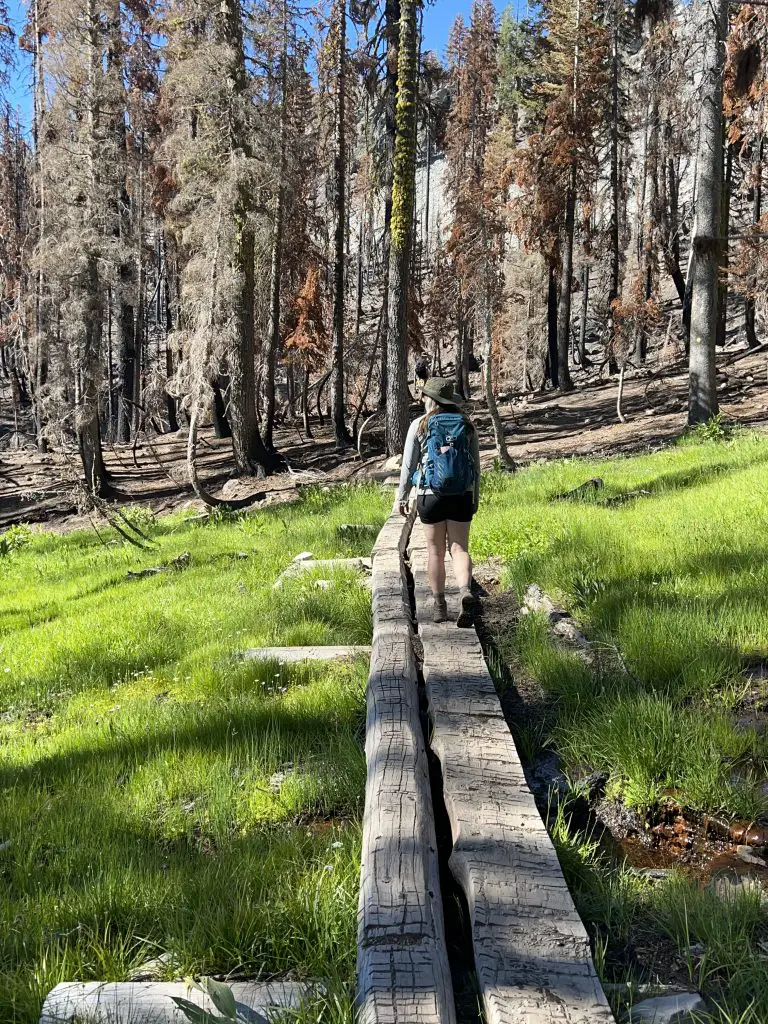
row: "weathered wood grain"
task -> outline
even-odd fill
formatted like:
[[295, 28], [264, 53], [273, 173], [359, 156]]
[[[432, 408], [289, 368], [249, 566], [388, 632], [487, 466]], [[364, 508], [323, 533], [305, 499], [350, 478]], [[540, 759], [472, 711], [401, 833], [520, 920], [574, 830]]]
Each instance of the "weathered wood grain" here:
[[[218, 1016], [210, 999], [199, 991], [191, 990], [182, 982], [125, 982], [113, 983], [91, 982], [68, 982], [57, 985], [48, 995], [41, 1011], [40, 1024], [78, 1024], [86, 1021], [90, 1024], [188, 1024], [186, 1017], [173, 1001], [173, 997], [183, 998]], [[253, 1024], [275, 1024], [278, 1020], [295, 1019], [295, 1013], [307, 1000], [314, 986], [296, 982], [268, 983], [234, 982], [230, 986], [239, 1012]]]
[[[605, 1024], [614, 1020], [592, 962], [587, 933], [576, 911], [549, 836], [529, 790], [512, 737], [507, 726], [475, 630], [431, 622], [423, 531], [417, 526], [411, 539], [410, 553], [432, 731], [431, 746], [441, 761], [445, 801], [451, 824], [454, 845], [449, 864], [468, 901], [477, 971], [488, 1024]], [[457, 593], [448, 566], [448, 604], [458, 610]]]
[[282, 664], [310, 661], [351, 660], [362, 655], [370, 655], [372, 650], [371, 646], [361, 645], [351, 646], [310, 646], [254, 648], [243, 651], [242, 656], [243, 660], [258, 661], [273, 661]]
[[393, 514], [380, 532], [373, 550], [373, 646], [367, 692], [366, 755], [368, 768], [364, 819], [358, 927], [357, 1001], [360, 1024], [453, 1024], [455, 1016], [445, 941], [434, 825], [425, 746], [419, 716], [417, 674], [412, 641], [412, 629], [403, 559], [411, 522]]

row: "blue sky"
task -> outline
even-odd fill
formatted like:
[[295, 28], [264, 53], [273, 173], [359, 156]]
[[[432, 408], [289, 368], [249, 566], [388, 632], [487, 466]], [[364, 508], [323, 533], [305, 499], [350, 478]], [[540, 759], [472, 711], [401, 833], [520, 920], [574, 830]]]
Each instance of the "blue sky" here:
[[[442, 56], [447, 43], [451, 27], [456, 17], [460, 14], [468, 21], [472, 0], [434, 0], [425, 6], [423, 18], [424, 36], [424, 48], [433, 50]], [[30, 92], [31, 80], [27, 55], [19, 51], [17, 70], [13, 73], [10, 99], [12, 106], [19, 108], [26, 120], [30, 118], [31, 104]], [[9, 0], [9, 9], [15, 28], [20, 31], [23, 23], [25, 6], [21, 0]], [[511, 0], [513, 9], [519, 8], [521, 15], [525, 14], [526, 5], [525, 0]], [[506, 0], [496, 0], [496, 5], [499, 10], [506, 6]]]

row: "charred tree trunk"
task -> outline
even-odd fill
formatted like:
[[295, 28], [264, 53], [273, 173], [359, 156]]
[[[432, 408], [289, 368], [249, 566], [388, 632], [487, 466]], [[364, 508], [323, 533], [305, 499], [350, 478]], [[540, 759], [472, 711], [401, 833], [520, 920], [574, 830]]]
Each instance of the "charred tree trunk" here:
[[351, 442], [345, 419], [344, 381], [345, 245], [346, 213], [346, 147], [345, 124], [346, 60], [346, 0], [335, 0], [335, 12], [334, 16], [338, 47], [336, 73], [335, 140], [334, 169], [335, 196], [334, 262], [333, 338], [332, 342], [333, 362], [333, 399], [332, 408], [336, 446], [345, 446]]
[[[754, 225], [758, 224], [762, 215], [762, 162], [764, 141], [762, 135], [757, 140], [753, 162], [753, 178], [752, 221]], [[747, 296], [745, 303], [745, 326], [748, 344], [749, 348], [755, 348], [759, 343], [756, 330], [756, 316], [754, 291], [757, 287], [757, 281], [755, 278], [752, 283], [753, 292]]]
[[587, 363], [586, 350], [586, 342], [587, 324], [589, 300], [590, 274], [590, 268], [589, 263], [585, 262], [582, 266], [582, 302], [579, 332], [579, 362], [582, 368], [585, 368]]
[[718, 317], [716, 347], [724, 347], [726, 342], [728, 290], [728, 268], [729, 262], [728, 241], [733, 164], [733, 144], [728, 144], [726, 149], [725, 162], [725, 171], [721, 207], [721, 266], [718, 281]]
[[254, 358], [254, 233], [248, 222], [246, 212], [241, 204], [236, 214], [236, 228], [237, 236], [233, 269], [236, 281], [236, 300], [234, 315], [236, 342], [231, 351], [229, 365], [231, 383], [229, 414], [236, 474], [263, 476], [274, 466], [274, 460], [264, 446], [259, 430], [256, 406], [256, 388]]
[[285, 195], [284, 182], [286, 168], [287, 114], [287, 88], [288, 20], [287, 0], [284, 0], [283, 8], [282, 45], [280, 59], [280, 84], [281, 92], [280, 109], [278, 177], [271, 250], [270, 289], [269, 317], [267, 331], [267, 343], [265, 347], [265, 381], [266, 417], [264, 443], [268, 450], [274, 450], [273, 435], [275, 416], [275, 376], [280, 337], [281, 280]]
[[561, 392], [568, 392], [574, 389], [569, 370], [569, 360], [571, 317], [571, 295], [575, 218], [575, 165], [571, 171], [566, 203], [565, 229], [561, 273], [559, 311], [557, 331], [558, 377], [558, 387]]
[[547, 331], [548, 353], [549, 375], [553, 388], [558, 388], [559, 382], [558, 335], [558, 296], [556, 268], [554, 262], [550, 262], [549, 268], [547, 306]]
[[226, 412], [226, 405], [224, 398], [221, 379], [214, 378], [211, 382], [213, 396], [212, 419], [215, 437], [221, 439], [232, 438], [232, 432]]
[[492, 331], [492, 294], [490, 278], [490, 273], [486, 272], [486, 280], [484, 292], [483, 311], [484, 352], [483, 381], [486, 402], [493, 429], [498, 459], [503, 469], [515, 472], [516, 466], [508, 450], [504, 433], [504, 428], [499, 414], [493, 387], [493, 354]]
[[688, 423], [693, 424], [707, 421], [718, 413], [716, 386], [715, 348], [718, 319], [718, 281], [722, 258], [721, 215], [723, 176], [723, 76], [729, 5], [727, 0], [718, 0], [707, 11], [704, 33], [704, 63], [701, 87], [701, 101], [697, 158], [696, 207], [696, 234], [693, 240], [693, 250], [689, 376]]
[[98, 403], [97, 370], [101, 340], [102, 312], [100, 297], [100, 285], [96, 257], [90, 254], [87, 262], [84, 285], [85, 289], [83, 336], [83, 348], [79, 362], [79, 385], [76, 404], [76, 439], [85, 477], [86, 485], [91, 493], [99, 497], [105, 497], [109, 490], [106, 470], [103, 459]]

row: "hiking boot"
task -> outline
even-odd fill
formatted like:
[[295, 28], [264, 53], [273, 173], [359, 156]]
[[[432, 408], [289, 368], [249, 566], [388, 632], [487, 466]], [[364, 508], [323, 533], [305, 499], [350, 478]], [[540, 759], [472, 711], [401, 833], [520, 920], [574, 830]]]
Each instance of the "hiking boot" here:
[[436, 623], [444, 622], [448, 620], [448, 614], [446, 600], [444, 595], [433, 595], [433, 621]]
[[473, 626], [477, 607], [477, 600], [473, 595], [469, 587], [460, 589], [460, 612], [456, 623], [459, 628], [467, 628]]

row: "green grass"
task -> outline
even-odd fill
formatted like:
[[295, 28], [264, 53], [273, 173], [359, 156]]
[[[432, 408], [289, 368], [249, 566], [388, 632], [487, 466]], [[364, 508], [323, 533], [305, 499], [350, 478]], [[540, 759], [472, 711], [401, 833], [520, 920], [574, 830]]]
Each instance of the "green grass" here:
[[[366, 767], [362, 753], [366, 664], [283, 666], [239, 661], [242, 648], [278, 645], [367, 643], [371, 632], [370, 594], [354, 572], [321, 573], [332, 585], [321, 590], [314, 572], [273, 590], [273, 581], [296, 553], [307, 548], [319, 558], [370, 554], [371, 536], [387, 514], [387, 499], [375, 488], [309, 492], [298, 505], [199, 526], [172, 517], [149, 526], [153, 549], [143, 552], [88, 533], [38, 537], [0, 558], [0, 983], [0, 1019], [11, 1024], [33, 1024], [47, 990], [62, 980], [120, 980], [145, 961], [166, 954], [165, 976], [217, 973], [267, 977], [285, 974], [329, 980], [332, 993], [320, 1019], [352, 1019], [346, 995], [353, 976], [361, 817]], [[128, 580], [127, 573], [168, 562], [188, 550], [189, 568]], [[369, 523], [372, 529], [351, 537], [337, 528], [344, 522]]]
[[[768, 657], [768, 439], [750, 434], [722, 442], [690, 443], [650, 455], [599, 462], [576, 460], [528, 469], [511, 479], [493, 475], [488, 481], [472, 547], [476, 558], [498, 553], [505, 557], [508, 584], [520, 592], [535, 581], [574, 611], [595, 643], [618, 649], [629, 674], [605, 672], [597, 681], [576, 658], [552, 648], [542, 623], [533, 617], [510, 642], [536, 677], [560, 700], [559, 741], [573, 763], [609, 769], [629, 804], [649, 807], [670, 787], [699, 807], [752, 817], [768, 811], [768, 798], [763, 790], [768, 764], [768, 743], [752, 731], [737, 732], [728, 714], [744, 693], [744, 656]], [[606, 486], [586, 501], [551, 501], [552, 497], [597, 474]], [[615, 506], [605, 504], [611, 497], [643, 488], [652, 494]]]
[[[596, 645], [621, 656], [604, 658], [602, 670], [590, 671], [578, 657], [554, 645], [541, 616], [524, 617], [516, 630], [498, 636], [499, 661], [516, 664], [543, 684], [550, 709], [544, 734], [524, 737], [524, 746], [554, 745], [573, 774], [600, 768], [609, 773], [609, 793], [644, 812], [671, 793], [693, 807], [751, 819], [768, 815], [768, 738], [735, 722], [735, 711], [748, 686], [743, 670], [748, 659], [768, 658], [768, 439], [760, 435], [709, 430], [656, 454], [605, 460], [573, 460], [531, 467], [510, 478], [496, 473], [487, 478], [473, 538], [474, 557], [504, 556], [507, 584], [519, 593], [536, 581], [577, 616]], [[620, 955], [638, 933], [664, 932], [680, 955], [701, 942], [705, 955], [690, 964], [690, 980], [709, 996], [712, 1024], [753, 1024], [768, 1019], [768, 914], [765, 901], [752, 892], [729, 900], [681, 875], [654, 887], [601, 857], [594, 843], [556, 827], [557, 846], [581, 912], [591, 929], [598, 965], [609, 978], [626, 976]], [[605, 487], [578, 500], [552, 500], [593, 476], [602, 477]], [[649, 495], [624, 497], [640, 489]]]

